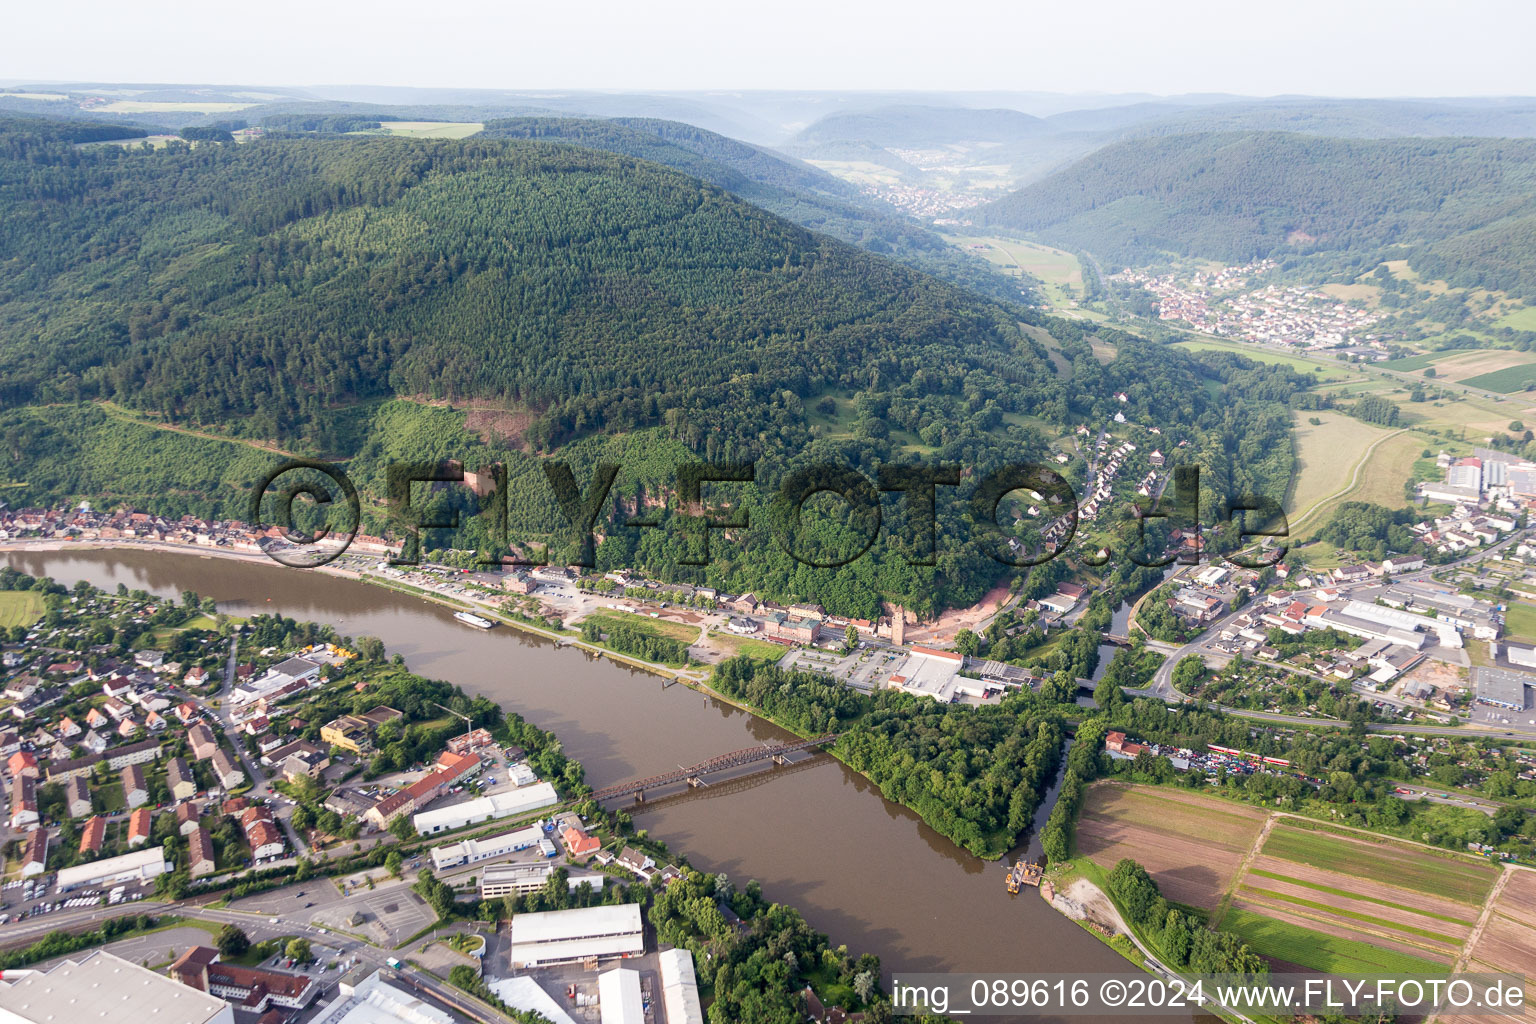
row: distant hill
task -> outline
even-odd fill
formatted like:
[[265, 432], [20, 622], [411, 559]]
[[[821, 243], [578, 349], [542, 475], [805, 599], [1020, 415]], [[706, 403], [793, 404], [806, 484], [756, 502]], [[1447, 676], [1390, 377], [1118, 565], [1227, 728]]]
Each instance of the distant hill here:
[[264, 437], [305, 437], [340, 405], [394, 395], [495, 399], [536, 411], [527, 439], [548, 446], [593, 433], [659, 425], [670, 417], [698, 436], [757, 438], [766, 428], [761, 411], [772, 395], [812, 394], [831, 381], [908, 380], [924, 365], [952, 374], [982, 373], [1011, 409], [1052, 372], [1008, 312], [962, 289], [779, 219], [719, 188], [655, 163], [588, 148], [499, 138], [456, 142], [337, 136], [136, 152], [86, 150], [19, 131], [0, 135], [0, 245], [9, 270], [0, 280], [0, 403], [107, 398], [181, 422], [223, 424]]
[[823, 171], [773, 151], [680, 122], [643, 118], [600, 119], [525, 117], [488, 121], [480, 137], [532, 139], [566, 142], [657, 162], [717, 185], [778, 216], [960, 284], [994, 298], [1018, 302], [1022, 297], [1017, 280], [1001, 275], [985, 261], [955, 249], [936, 234], [879, 202], [862, 196], [854, 186]]
[[923, 148], [955, 142], [982, 141], [1010, 141], [1031, 135], [1044, 134], [1050, 131], [1048, 122], [1016, 110], [906, 105], [830, 115], [809, 126], [793, 140], [796, 146], [812, 146], [848, 140], [866, 141], [882, 147]]
[[1416, 260], [1435, 259], [1451, 274], [1484, 273], [1516, 292], [1536, 288], [1536, 272], [1529, 255], [1510, 250], [1526, 218], [1536, 215], [1536, 141], [1493, 139], [1336, 139], [1289, 133], [1215, 133], [1139, 138], [1109, 146], [1063, 170], [971, 213], [979, 224], [1024, 232], [1122, 264], [1142, 262], [1169, 253], [1239, 262], [1272, 254], [1406, 245], [1414, 247]]

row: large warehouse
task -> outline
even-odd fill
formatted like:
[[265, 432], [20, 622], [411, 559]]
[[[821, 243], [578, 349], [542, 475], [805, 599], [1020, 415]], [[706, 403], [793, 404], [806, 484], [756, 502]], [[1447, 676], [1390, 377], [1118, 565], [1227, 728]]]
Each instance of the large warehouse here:
[[86, 885], [106, 885], [147, 881], [165, 873], [170, 869], [161, 846], [153, 845], [116, 857], [62, 869], [57, 874], [57, 890], [62, 893]]
[[1480, 703], [1516, 711], [1524, 711], [1527, 703], [1526, 687], [1536, 686], [1536, 676], [1502, 668], [1478, 666], [1472, 669], [1472, 677], [1475, 699]]
[[638, 971], [620, 968], [610, 970], [599, 975], [598, 982], [599, 1002], [602, 1024], [645, 1024], [645, 1016]]
[[634, 955], [644, 951], [643, 928], [639, 906], [634, 903], [550, 912], [517, 914], [512, 918], [510, 964], [514, 970], [543, 965]]
[[418, 834], [425, 835], [448, 831], [474, 823], [515, 816], [557, 803], [560, 799], [553, 786], [546, 781], [533, 785], [514, 789], [414, 814], [413, 824]]

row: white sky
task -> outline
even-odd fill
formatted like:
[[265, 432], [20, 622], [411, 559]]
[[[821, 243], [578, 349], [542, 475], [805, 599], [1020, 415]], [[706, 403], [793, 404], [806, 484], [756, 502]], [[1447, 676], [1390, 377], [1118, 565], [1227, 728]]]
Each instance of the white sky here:
[[268, 0], [244, 5], [192, 0], [77, 0], [9, 4], [0, 36], [0, 78], [268, 85], [356, 84], [523, 89], [872, 89], [1281, 94], [1372, 96], [1536, 95], [1536, 63], [1529, 54], [1536, 24], [1534, 0], [1286, 0], [1278, 3], [1249, 0], [936, 0], [781, 0], [756, 4], [689, 0], [445, 0], [409, 3], [398, 0]]

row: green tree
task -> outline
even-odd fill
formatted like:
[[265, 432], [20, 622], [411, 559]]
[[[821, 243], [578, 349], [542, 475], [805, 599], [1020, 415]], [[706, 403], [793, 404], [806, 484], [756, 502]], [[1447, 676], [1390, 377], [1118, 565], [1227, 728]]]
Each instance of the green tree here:
[[313, 958], [309, 941], [303, 938], [294, 938], [288, 942], [285, 948], [285, 955], [302, 964], [307, 963]]
[[251, 945], [248, 935], [240, 928], [233, 924], [226, 924], [217, 935], [216, 946], [221, 956], [227, 959], [238, 957], [247, 952]]

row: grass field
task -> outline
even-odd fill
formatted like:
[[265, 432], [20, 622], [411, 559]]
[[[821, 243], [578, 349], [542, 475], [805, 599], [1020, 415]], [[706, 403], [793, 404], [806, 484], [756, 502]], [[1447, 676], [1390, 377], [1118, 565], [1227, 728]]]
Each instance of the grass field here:
[[[1299, 411], [1293, 414], [1297, 457], [1296, 476], [1285, 508], [1293, 526], [1305, 519], [1314, 527], [1326, 521], [1327, 506], [1355, 497], [1354, 491], [1369, 491], [1375, 499], [1393, 508], [1403, 505], [1403, 487], [1422, 443], [1405, 434], [1406, 443], [1392, 448], [1390, 458], [1382, 458], [1393, 430], [1368, 424], [1338, 412], [1328, 411], [1311, 412]], [[1367, 458], [1367, 452], [1380, 441], [1381, 445]], [[1319, 418], [1321, 425], [1314, 426], [1308, 421]]]
[[1230, 910], [1222, 921], [1223, 930], [1232, 931], [1257, 952], [1304, 968], [1338, 974], [1405, 974], [1420, 977], [1436, 977], [1446, 974], [1445, 965], [1397, 951], [1385, 949], [1366, 943], [1323, 934], [1303, 927], [1245, 911]]
[[1508, 606], [1505, 615], [1505, 627], [1510, 636], [1532, 641], [1536, 641], [1536, 606], [1512, 601]]
[[1064, 305], [1081, 297], [1083, 293], [1082, 267], [1077, 257], [1070, 253], [1033, 243], [993, 237], [963, 237], [955, 241], [964, 250], [982, 256], [1004, 271], [1016, 270], [1035, 277], [1043, 283], [1048, 298], [1053, 304]]
[[462, 139], [483, 130], [483, 124], [478, 122], [387, 121], [383, 121], [379, 130], [393, 136], [416, 138], [431, 138]]
[[699, 627], [681, 623], [623, 612], [609, 611], [602, 611], [587, 616], [582, 622], [593, 622], [606, 632], [612, 625], [629, 625], [653, 636], [676, 640], [689, 644], [693, 643], [699, 636]]
[[1475, 906], [1479, 906], [1491, 889], [1496, 877], [1496, 870], [1489, 865], [1385, 840], [1374, 842], [1281, 824], [1273, 829], [1263, 848], [1264, 855], [1346, 875], [1371, 880], [1390, 879], [1394, 886]]
[[45, 610], [42, 595], [32, 591], [0, 591], [0, 627], [29, 626], [41, 618]]
[[1313, 375], [1315, 380], [1324, 383], [1335, 383], [1358, 375], [1354, 369], [1331, 360], [1321, 360], [1269, 350], [1256, 345], [1225, 341], [1212, 338], [1200, 338], [1194, 340], [1178, 342], [1176, 347], [1194, 351], [1225, 351], [1234, 352], [1260, 362], [1291, 366], [1296, 372]]
[[1519, 330], [1536, 331], [1536, 306], [1525, 306], [1506, 313], [1496, 321], [1496, 326], [1507, 326]]
[[765, 641], [723, 633], [711, 632], [709, 640], [710, 646], [720, 648], [733, 656], [742, 655], [755, 659], [777, 661], [784, 656], [786, 648], [781, 645]]

